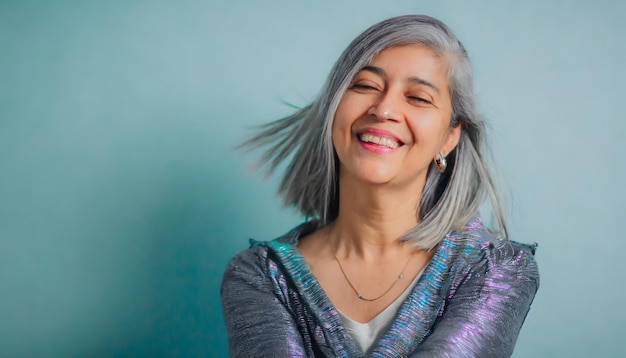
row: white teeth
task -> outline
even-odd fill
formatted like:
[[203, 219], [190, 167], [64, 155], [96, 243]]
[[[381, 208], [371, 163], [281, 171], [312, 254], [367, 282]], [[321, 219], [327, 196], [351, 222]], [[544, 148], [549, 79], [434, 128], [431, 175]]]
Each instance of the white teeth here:
[[374, 143], [379, 145], [388, 147], [392, 149], [396, 149], [399, 145], [395, 140], [389, 138], [374, 136], [376, 135], [366, 134], [361, 134], [359, 138], [364, 142]]

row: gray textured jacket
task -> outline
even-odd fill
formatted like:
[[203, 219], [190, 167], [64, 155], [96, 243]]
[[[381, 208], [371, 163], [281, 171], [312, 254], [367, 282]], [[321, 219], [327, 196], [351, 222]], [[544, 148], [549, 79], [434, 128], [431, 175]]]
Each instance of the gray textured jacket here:
[[304, 223], [282, 237], [268, 242], [252, 242], [251, 248], [240, 253], [231, 260], [224, 275], [221, 294], [229, 340], [230, 354], [235, 357], [478, 357], [510, 357], [518, 335], [539, 285], [539, 276], [534, 254], [536, 245], [526, 245], [494, 238], [483, 226], [478, 217], [469, 222], [463, 231], [449, 233], [443, 240], [409, 296], [400, 308], [388, 330], [367, 352], [361, 352], [342, 324], [337, 312], [314, 277], [296, 246], [298, 239], [314, 230], [312, 225]]

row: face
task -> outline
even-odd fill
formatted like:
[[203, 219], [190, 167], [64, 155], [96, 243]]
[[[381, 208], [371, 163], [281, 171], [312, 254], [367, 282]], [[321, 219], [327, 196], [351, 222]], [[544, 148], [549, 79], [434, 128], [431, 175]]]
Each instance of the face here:
[[439, 151], [446, 156], [457, 144], [462, 127], [450, 128], [452, 108], [447, 78], [447, 68], [443, 60], [427, 47], [415, 45], [386, 48], [354, 77], [339, 105], [334, 120], [332, 130], [333, 143], [340, 162], [340, 175], [342, 179], [347, 178], [372, 184], [417, 185], [423, 187], [428, 169]]

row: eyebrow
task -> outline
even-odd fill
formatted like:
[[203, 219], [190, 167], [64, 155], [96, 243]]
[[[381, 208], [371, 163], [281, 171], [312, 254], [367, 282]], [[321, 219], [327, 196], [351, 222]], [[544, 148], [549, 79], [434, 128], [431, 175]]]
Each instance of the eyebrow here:
[[[439, 94], [440, 92], [438, 87], [432, 83], [422, 78], [417, 76], [413, 76], [408, 79], [409, 82], [415, 84], [419, 85], [423, 85], [431, 88]], [[362, 68], [361, 71], [366, 71], [371, 72], [383, 78], [387, 78], [387, 75], [383, 68], [369, 65]]]

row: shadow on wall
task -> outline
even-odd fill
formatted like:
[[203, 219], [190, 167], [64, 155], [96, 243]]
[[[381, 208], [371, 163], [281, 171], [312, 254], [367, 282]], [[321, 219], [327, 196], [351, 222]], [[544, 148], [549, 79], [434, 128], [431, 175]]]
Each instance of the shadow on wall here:
[[[5, 176], [5, 180], [14, 190], [0, 206], [3, 215], [2, 236], [13, 240], [3, 240], [3, 264], [8, 268], [0, 276], [0, 285], [4, 294], [0, 312], [4, 320], [0, 325], [0, 356], [29, 356], [42, 354], [55, 356], [226, 356], [226, 340], [219, 298], [219, 288], [224, 267], [232, 254], [246, 245], [245, 234], [240, 231], [242, 218], [247, 217], [237, 205], [246, 199], [241, 174], [232, 170], [229, 157], [224, 157], [219, 161], [209, 158], [210, 148], [197, 150], [185, 140], [163, 145], [163, 139], [145, 138], [138, 144], [135, 137], [106, 148], [117, 148], [117, 153], [107, 152], [108, 159], [95, 158], [93, 146], [75, 143], [45, 150], [32, 145], [28, 161], [36, 167], [28, 177], [16, 170], [15, 178]], [[37, 167], [36, 162], [48, 160], [49, 167]], [[235, 243], [228, 243], [233, 235], [242, 238]]]
[[[196, 163], [188, 166], [177, 166], [165, 170], [160, 183], [143, 193], [144, 205], [144, 215], [117, 227], [124, 228], [126, 240], [120, 240], [119, 251], [124, 252], [127, 248], [125, 242], [137, 240], [141, 247], [134, 246], [131, 254], [126, 256], [128, 272], [117, 271], [119, 277], [127, 276], [125, 287], [118, 287], [118, 329], [111, 330], [110, 337], [97, 352], [106, 352], [115, 355], [164, 356], [227, 356], [227, 346], [219, 296], [219, 289], [224, 268], [227, 262], [237, 248], [229, 248], [228, 235], [235, 235], [240, 224], [237, 219], [242, 216], [236, 205], [245, 199], [238, 195], [236, 175], [228, 175], [227, 165], [213, 163], [207, 164]], [[136, 183], [136, 190], [141, 191], [142, 183]]]

